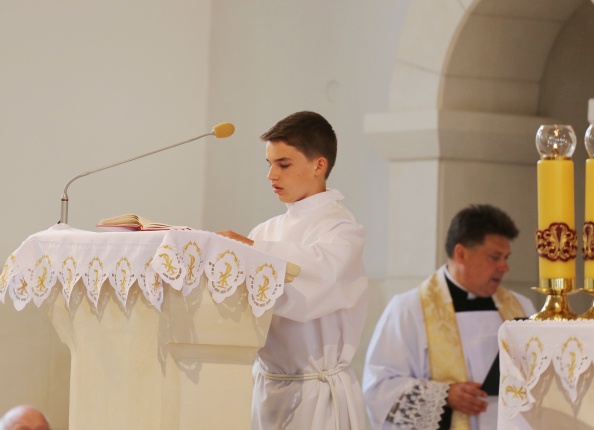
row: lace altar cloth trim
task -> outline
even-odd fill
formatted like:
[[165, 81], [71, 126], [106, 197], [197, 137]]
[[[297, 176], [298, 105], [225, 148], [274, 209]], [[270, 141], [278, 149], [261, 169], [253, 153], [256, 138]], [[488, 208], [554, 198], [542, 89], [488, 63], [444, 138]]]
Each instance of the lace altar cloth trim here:
[[276, 300], [283, 292], [286, 264], [284, 260], [236, 241], [206, 231], [183, 229], [175, 229], [163, 231], [123, 232], [91, 232], [74, 229], [62, 223], [30, 236], [8, 258], [0, 275], [0, 301], [4, 303], [7, 291], [16, 309], [20, 311], [32, 300], [38, 308], [49, 295], [56, 282], [62, 285], [61, 291], [68, 305], [74, 286], [82, 278], [88, 298], [97, 309], [100, 292], [108, 279], [121, 305], [125, 308], [130, 288], [136, 282], [149, 302], [160, 311], [163, 299], [163, 283], [187, 295], [199, 285], [204, 276], [214, 302], [220, 303], [235, 292], [238, 286], [245, 282], [249, 302], [254, 315], [258, 317], [273, 306]]
[[573, 403], [578, 397], [578, 383], [582, 375], [593, 364], [594, 350], [594, 321], [527, 321], [509, 321], [504, 323], [499, 331], [500, 369], [501, 368], [498, 419], [501, 424], [514, 419], [518, 413], [530, 410], [537, 402], [531, 391], [537, 384], [542, 374], [552, 365], [556, 375], [559, 379], [564, 390]]
[[438, 429], [442, 414], [447, 401], [447, 392], [450, 384], [442, 382], [426, 380], [415, 380], [405, 391], [394, 405], [385, 420], [393, 424], [393, 428], [401, 430], [416, 430], [420, 429], [433, 430]]

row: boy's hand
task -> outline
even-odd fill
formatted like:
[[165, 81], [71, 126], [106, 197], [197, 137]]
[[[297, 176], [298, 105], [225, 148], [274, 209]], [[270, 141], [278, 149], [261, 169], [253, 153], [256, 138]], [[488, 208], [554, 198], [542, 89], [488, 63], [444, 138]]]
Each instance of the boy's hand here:
[[241, 235], [230, 230], [223, 230], [225, 231], [220, 231], [216, 232], [216, 234], [233, 239], [246, 244], [250, 246], [252, 246], [254, 242], [250, 239]]

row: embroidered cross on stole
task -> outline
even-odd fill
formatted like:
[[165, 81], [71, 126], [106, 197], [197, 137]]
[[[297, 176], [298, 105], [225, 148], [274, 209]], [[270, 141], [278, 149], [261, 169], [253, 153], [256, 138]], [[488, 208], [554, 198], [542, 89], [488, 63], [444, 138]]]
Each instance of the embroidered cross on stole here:
[[[433, 380], [450, 383], [455, 382], [464, 382], [468, 380], [466, 365], [454, 308], [445, 280], [439, 282], [438, 276], [444, 276], [442, 271], [438, 271], [421, 285], [419, 289], [427, 336], [430, 371]], [[498, 287], [497, 291], [493, 298], [496, 306], [503, 320], [510, 320], [517, 317], [525, 316], [525, 312], [516, 298], [510, 291], [502, 287]], [[451, 430], [470, 430], [469, 416], [457, 411], [453, 411], [451, 426]]]

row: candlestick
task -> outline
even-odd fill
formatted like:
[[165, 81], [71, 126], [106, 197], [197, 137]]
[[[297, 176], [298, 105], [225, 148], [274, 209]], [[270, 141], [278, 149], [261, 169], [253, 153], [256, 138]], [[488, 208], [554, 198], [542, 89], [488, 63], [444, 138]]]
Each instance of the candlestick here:
[[[582, 253], [584, 260], [584, 286], [583, 291], [589, 294], [594, 294], [594, 194], [594, 126], [590, 125], [585, 134], [585, 146], [589, 157], [586, 161], [585, 184], [585, 214], [582, 238]], [[588, 311], [580, 316], [581, 319], [594, 319], [594, 303]]]
[[575, 260], [577, 253], [577, 234], [575, 230], [574, 203], [574, 173], [572, 157], [577, 140], [572, 127], [568, 125], [542, 125], [536, 134], [536, 145], [541, 158], [537, 164], [538, 196], [538, 229], [536, 235], [536, 244], [539, 257], [539, 286], [536, 290], [548, 296], [542, 310], [530, 318], [539, 320], [544, 319], [564, 320], [576, 318], [565, 296], [574, 290], [575, 278]]

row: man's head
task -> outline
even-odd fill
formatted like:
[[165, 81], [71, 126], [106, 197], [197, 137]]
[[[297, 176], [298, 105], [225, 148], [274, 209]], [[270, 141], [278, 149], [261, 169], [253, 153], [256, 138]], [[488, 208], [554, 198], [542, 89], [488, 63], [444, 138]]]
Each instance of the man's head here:
[[292, 114], [277, 123], [260, 137], [263, 141], [267, 141], [266, 152], [266, 158], [270, 165], [268, 178], [272, 183], [275, 192], [283, 202], [290, 203], [301, 200], [314, 194], [325, 191], [326, 187], [325, 183], [336, 160], [337, 148], [337, 139], [331, 125], [319, 114], [307, 111]]
[[49, 430], [49, 424], [43, 413], [31, 406], [27, 405], [19, 405], [7, 411], [0, 421], [0, 430]]
[[446, 251], [449, 259], [448, 268], [454, 279], [470, 292], [480, 297], [489, 297], [495, 293], [505, 273], [509, 270], [507, 260], [511, 252], [510, 241], [517, 237], [519, 232], [512, 219], [504, 211], [489, 205], [472, 205], [460, 211], [451, 221], [446, 240]]

